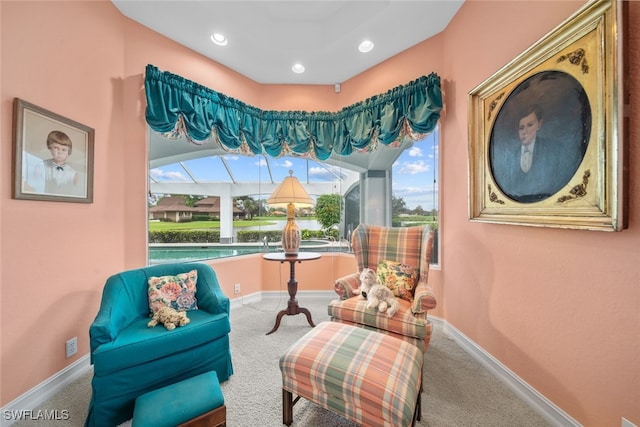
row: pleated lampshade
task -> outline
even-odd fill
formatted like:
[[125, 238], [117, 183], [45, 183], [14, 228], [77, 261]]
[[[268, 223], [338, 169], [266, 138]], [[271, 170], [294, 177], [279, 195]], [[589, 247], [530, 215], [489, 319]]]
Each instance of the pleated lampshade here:
[[286, 177], [276, 188], [267, 200], [267, 204], [274, 206], [287, 206], [287, 222], [282, 232], [282, 244], [286, 255], [296, 255], [300, 246], [301, 236], [300, 230], [298, 226], [295, 222], [295, 207], [302, 207], [313, 206], [313, 200], [298, 180], [293, 175], [293, 171], [289, 170], [290, 176]]

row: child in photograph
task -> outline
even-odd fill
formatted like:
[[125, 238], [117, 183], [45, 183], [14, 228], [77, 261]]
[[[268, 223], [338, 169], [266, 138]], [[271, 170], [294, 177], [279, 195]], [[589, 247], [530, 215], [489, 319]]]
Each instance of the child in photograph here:
[[45, 193], [60, 195], [81, 195], [82, 189], [80, 185], [80, 178], [75, 170], [71, 165], [67, 164], [67, 160], [72, 152], [72, 142], [68, 135], [62, 131], [54, 130], [49, 133], [46, 143], [52, 157], [43, 161], [43, 165], [45, 182]]

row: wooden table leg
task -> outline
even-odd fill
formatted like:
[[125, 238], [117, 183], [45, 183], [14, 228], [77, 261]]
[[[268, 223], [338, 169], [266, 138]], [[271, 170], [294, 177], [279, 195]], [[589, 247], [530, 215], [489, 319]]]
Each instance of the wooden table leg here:
[[265, 334], [268, 335], [269, 335], [275, 332], [279, 327], [283, 316], [288, 314], [287, 310], [285, 309], [279, 312], [276, 319], [276, 322], [272, 330]]
[[288, 292], [290, 297], [287, 304], [287, 308], [282, 310], [277, 314], [275, 326], [265, 335], [269, 335], [273, 333], [279, 328], [282, 318], [286, 315], [292, 315], [303, 314], [305, 315], [310, 326], [315, 327], [309, 310], [305, 308], [300, 307], [296, 298], [298, 283], [295, 277], [295, 261], [289, 261], [290, 265], [290, 278], [288, 282]]

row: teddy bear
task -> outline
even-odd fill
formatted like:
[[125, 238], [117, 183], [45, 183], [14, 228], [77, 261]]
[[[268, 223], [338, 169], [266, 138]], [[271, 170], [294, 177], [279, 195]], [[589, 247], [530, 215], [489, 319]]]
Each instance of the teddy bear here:
[[360, 275], [360, 286], [356, 291], [359, 295], [359, 299], [367, 299], [368, 301], [366, 308], [369, 309], [377, 308], [379, 312], [384, 313], [389, 317], [392, 317], [398, 310], [398, 303], [391, 290], [383, 285], [379, 284], [375, 270], [364, 268]]
[[178, 311], [170, 307], [162, 307], [155, 312], [152, 318], [148, 323], [148, 327], [155, 327], [158, 323], [163, 324], [167, 330], [172, 330], [176, 328], [176, 326], [183, 326], [188, 324], [190, 320], [187, 316], [186, 312], [182, 311]]

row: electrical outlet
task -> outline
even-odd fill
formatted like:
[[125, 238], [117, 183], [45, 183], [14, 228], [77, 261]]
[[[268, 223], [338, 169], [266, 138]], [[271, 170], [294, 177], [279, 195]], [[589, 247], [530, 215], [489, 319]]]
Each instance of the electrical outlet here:
[[234, 294], [239, 294], [241, 292], [241, 288], [240, 283], [236, 283], [235, 285], [234, 283]]
[[68, 358], [76, 354], [78, 349], [77, 346], [77, 337], [74, 337], [66, 341], [66, 358]]

